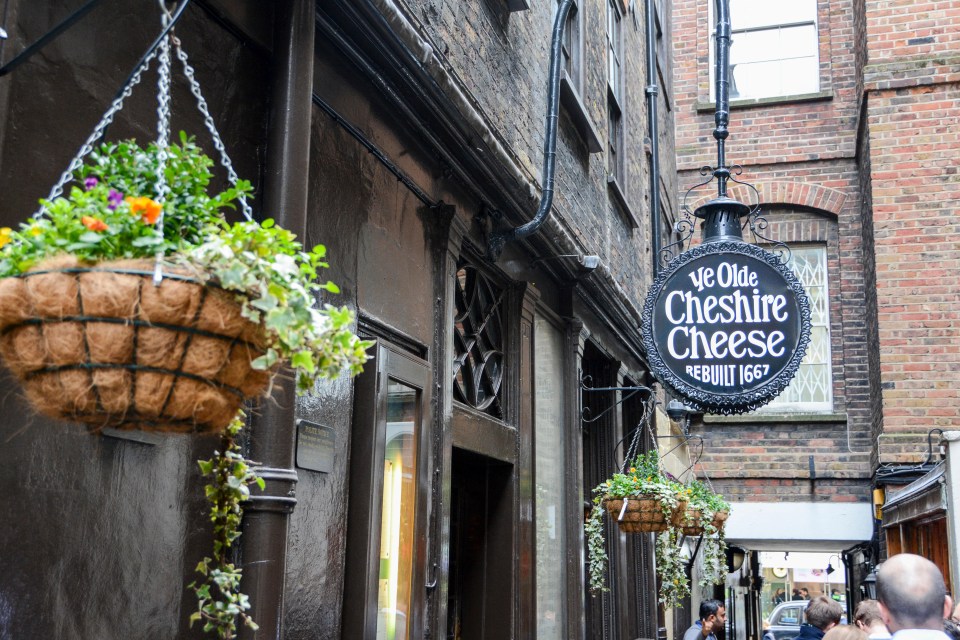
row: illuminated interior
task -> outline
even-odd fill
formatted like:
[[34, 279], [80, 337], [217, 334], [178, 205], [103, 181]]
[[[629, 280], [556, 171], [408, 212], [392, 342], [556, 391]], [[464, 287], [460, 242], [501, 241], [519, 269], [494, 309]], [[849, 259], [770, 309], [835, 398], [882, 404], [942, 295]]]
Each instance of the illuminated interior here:
[[391, 380], [388, 389], [388, 409], [384, 458], [383, 495], [381, 518], [380, 567], [378, 586], [378, 609], [377, 640], [406, 640], [408, 633], [413, 557], [413, 540], [415, 505], [416, 430], [418, 410], [418, 393], [416, 389]]

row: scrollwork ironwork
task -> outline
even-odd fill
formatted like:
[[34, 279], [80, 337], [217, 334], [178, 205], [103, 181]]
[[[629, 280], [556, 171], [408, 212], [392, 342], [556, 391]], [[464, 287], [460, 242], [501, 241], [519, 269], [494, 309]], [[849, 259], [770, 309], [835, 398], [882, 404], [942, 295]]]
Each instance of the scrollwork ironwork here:
[[453, 365], [454, 391], [457, 400], [499, 418], [503, 417], [501, 395], [504, 371], [504, 338], [501, 314], [501, 305], [506, 291], [495, 286], [490, 280], [471, 265], [462, 263], [456, 273], [455, 296], [456, 311], [454, 337], [454, 349], [456, 354]]

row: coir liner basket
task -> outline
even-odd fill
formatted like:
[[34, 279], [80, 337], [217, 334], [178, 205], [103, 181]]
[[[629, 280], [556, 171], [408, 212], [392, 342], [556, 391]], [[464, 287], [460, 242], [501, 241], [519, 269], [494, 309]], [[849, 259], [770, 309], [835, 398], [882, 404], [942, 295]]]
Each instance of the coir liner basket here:
[[111, 261], [92, 266], [80, 266], [74, 258], [66, 257], [45, 261], [20, 276], [0, 279], [0, 354], [23, 385], [28, 399], [42, 415], [84, 423], [96, 429], [107, 427], [186, 432], [222, 431], [246, 399], [260, 395], [269, 383], [270, 372], [251, 369], [251, 361], [264, 353], [262, 328], [241, 316], [239, 304], [220, 288], [202, 283], [183, 269], [165, 268], [159, 287], [152, 282], [154, 263], [148, 260]]

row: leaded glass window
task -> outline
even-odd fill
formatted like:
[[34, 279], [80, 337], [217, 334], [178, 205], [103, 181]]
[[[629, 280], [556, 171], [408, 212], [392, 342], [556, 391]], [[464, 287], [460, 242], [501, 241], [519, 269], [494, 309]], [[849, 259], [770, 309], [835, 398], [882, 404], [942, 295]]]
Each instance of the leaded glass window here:
[[790, 267], [803, 284], [810, 302], [811, 312], [811, 340], [804, 358], [796, 375], [791, 383], [781, 394], [764, 408], [769, 411], [832, 411], [832, 382], [829, 319], [829, 299], [826, 252], [825, 246], [807, 245], [791, 247]]
[[461, 261], [456, 275], [455, 292], [456, 313], [454, 342], [455, 358], [453, 367], [454, 375], [454, 394], [457, 400], [500, 419], [504, 418], [501, 401], [504, 361], [504, 343], [503, 314], [505, 291], [467, 262]]

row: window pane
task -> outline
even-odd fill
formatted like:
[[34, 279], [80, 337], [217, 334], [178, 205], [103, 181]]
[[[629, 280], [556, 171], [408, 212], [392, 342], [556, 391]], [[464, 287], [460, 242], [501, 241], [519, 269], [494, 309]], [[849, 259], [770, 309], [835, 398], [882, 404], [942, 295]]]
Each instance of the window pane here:
[[416, 389], [391, 380], [388, 387], [388, 398], [381, 521], [380, 570], [378, 586], [377, 640], [403, 640], [407, 638], [411, 599], [411, 582], [414, 539], [416, 442], [419, 411], [419, 395]]
[[566, 637], [564, 615], [565, 585], [563, 559], [565, 550], [563, 489], [564, 479], [563, 402], [562, 394], [563, 366], [562, 335], [541, 317], [536, 316], [534, 338], [535, 358], [535, 479], [537, 631], [535, 637], [539, 640], [562, 640]]
[[765, 0], [730, 0], [730, 11], [731, 23], [734, 29], [742, 29], [815, 20], [816, 16], [816, 0], [791, 0], [790, 2]]
[[787, 388], [766, 407], [774, 411], [795, 410], [809, 410], [824, 411], [832, 409], [832, 382], [829, 325], [829, 300], [827, 282], [826, 248], [822, 246], [791, 247], [790, 267], [803, 284], [811, 305], [811, 340], [796, 376]]
[[778, 47], [778, 29], [738, 33], [733, 36], [730, 49], [730, 58], [731, 64], [735, 64], [775, 60], [779, 57], [777, 53]]
[[780, 62], [774, 61], [772, 62], [764, 62], [740, 64], [733, 67], [732, 74], [733, 81], [730, 90], [730, 99], [743, 98], [755, 98], [782, 95], [780, 89]]
[[779, 29], [779, 58], [786, 59], [790, 58], [813, 57], [817, 55], [817, 40], [816, 27], [812, 24], [793, 27]]
[[781, 95], [795, 95], [819, 91], [819, 65], [816, 58], [801, 58], [803, 59], [783, 60], [781, 74], [782, 82]]

